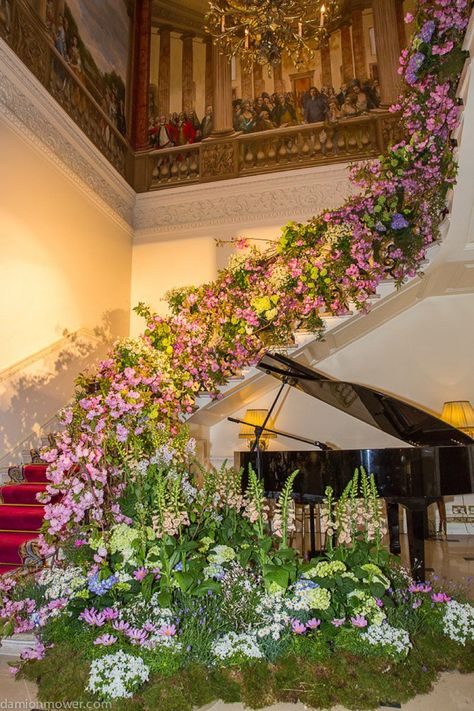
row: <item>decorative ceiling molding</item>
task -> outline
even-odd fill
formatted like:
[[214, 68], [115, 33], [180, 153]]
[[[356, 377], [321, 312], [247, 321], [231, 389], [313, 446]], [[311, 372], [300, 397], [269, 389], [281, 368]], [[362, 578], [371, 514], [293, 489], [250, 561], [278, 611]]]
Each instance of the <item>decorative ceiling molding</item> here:
[[25, 138], [45, 155], [103, 211], [130, 234], [132, 229], [135, 200], [135, 192], [115, 170], [51, 96], [2, 39], [0, 39], [0, 115], [21, 137]]
[[276, 218], [283, 223], [290, 219], [304, 220], [323, 209], [335, 208], [352, 193], [347, 173], [347, 163], [330, 166], [311, 168], [275, 174], [269, 174], [165, 190], [137, 195], [135, 214], [135, 236], [137, 240], [146, 241], [180, 231], [216, 226], [267, 222]]
[[152, 11], [152, 26], [155, 27], [165, 26], [171, 29], [197, 32], [197, 33], [205, 37], [204, 22], [204, 14], [185, 6], [175, 4], [171, 4], [162, 0], [154, 0]]

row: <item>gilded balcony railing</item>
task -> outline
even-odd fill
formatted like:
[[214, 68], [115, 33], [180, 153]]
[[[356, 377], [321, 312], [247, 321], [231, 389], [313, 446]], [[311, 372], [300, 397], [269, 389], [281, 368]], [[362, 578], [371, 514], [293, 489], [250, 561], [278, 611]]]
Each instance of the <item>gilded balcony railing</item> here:
[[123, 177], [129, 178], [131, 171], [131, 161], [133, 155], [127, 140], [119, 131], [100, 105], [101, 99], [97, 90], [85, 76], [79, 78], [52, 44], [38, 16], [30, 6], [18, 0], [8, 0], [8, 13], [4, 13], [0, 19], [0, 35], [28, 68], [52, 95], [86, 135]]
[[389, 144], [400, 139], [399, 117], [387, 111], [377, 110], [362, 116], [342, 120], [336, 123], [315, 123], [248, 134], [236, 134], [225, 139], [208, 139], [200, 143], [152, 151], [137, 155], [135, 159], [135, 189], [140, 192], [196, 183], [299, 168], [365, 159], [380, 155]]

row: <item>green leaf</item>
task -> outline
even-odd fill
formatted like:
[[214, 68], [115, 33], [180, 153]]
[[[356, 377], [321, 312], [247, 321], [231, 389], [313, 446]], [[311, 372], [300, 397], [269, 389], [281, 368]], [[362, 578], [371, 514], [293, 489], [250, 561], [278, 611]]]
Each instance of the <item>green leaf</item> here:
[[263, 575], [265, 582], [268, 586], [272, 583], [276, 583], [282, 590], [286, 590], [288, 586], [289, 580], [289, 576], [288, 571], [280, 567], [271, 565], [263, 566]]
[[188, 573], [179, 571], [174, 573], [174, 577], [178, 584], [181, 590], [184, 592], [188, 591], [192, 585], [194, 581], [194, 577]]

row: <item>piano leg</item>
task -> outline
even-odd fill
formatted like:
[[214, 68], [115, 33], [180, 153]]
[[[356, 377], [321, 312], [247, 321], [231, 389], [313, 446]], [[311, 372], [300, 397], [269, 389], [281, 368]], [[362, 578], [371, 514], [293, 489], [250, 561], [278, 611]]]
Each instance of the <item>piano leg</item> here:
[[401, 551], [400, 538], [399, 511], [399, 504], [387, 501], [386, 505], [387, 507], [387, 514], [390, 552], [395, 555], [399, 555]]
[[428, 534], [427, 501], [423, 500], [424, 501], [406, 505], [407, 527], [409, 549], [410, 565], [413, 577], [417, 580], [424, 581], [426, 573], [425, 566], [425, 540]]

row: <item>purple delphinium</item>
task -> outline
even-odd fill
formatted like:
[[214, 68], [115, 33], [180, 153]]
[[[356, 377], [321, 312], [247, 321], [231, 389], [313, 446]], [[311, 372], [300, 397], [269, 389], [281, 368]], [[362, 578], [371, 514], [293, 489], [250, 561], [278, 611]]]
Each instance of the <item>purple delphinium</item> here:
[[405, 74], [405, 78], [408, 84], [411, 85], [415, 84], [417, 80], [417, 75], [418, 71], [424, 62], [425, 58], [424, 54], [420, 52], [416, 52], [416, 53], [412, 55], [407, 65]]
[[401, 213], [394, 213], [392, 217], [391, 224], [391, 228], [395, 230], [399, 230], [408, 227], [409, 223]]
[[427, 20], [423, 25], [420, 31], [419, 35], [423, 42], [427, 43], [431, 40], [435, 30], [436, 26], [435, 22], [432, 20]]

